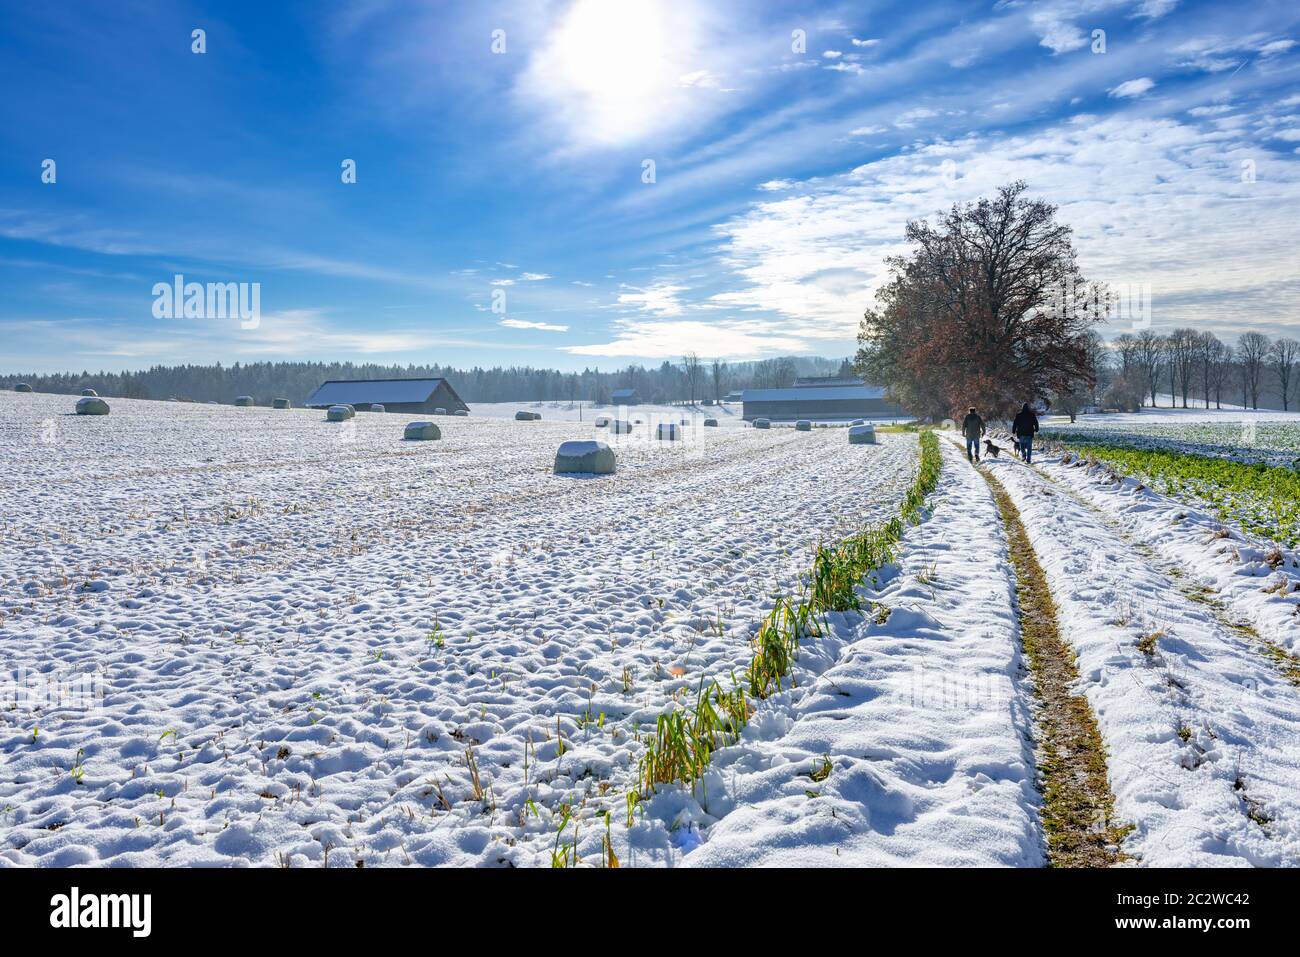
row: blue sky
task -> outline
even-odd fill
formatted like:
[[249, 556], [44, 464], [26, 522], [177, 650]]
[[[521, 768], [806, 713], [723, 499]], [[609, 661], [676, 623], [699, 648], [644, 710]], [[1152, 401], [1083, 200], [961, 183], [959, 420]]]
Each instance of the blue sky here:
[[[547, 2], [177, 3], [37, 4], [0, 2], [0, 284], [0, 372], [136, 368], [162, 363], [314, 358], [575, 368], [677, 359], [684, 351], [743, 360], [779, 354], [845, 355], [906, 223], [1021, 177], [1073, 224], [1086, 274], [1149, 297], [1155, 327], [1191, 324], [1230, 337], [1245, 329], [1300, 334], [1300, 6], [1283, 3], [1199, 3], [1158, 0], [969, 3]], [[193, 282], [260, 282], [262, 320], [254, 330], [227, 319], [155, 319], [153, 286], [180, 273]], [[205, 30], [206, 53], [192, 53], [192, 30]], [[345, 159], [356, 161], [357, 182], [340, 181]], [[56, 182], [41, 182], [44, 160], [55, 160]], [[654, 183], [643, 182], [644, 161], [654, 160]]]

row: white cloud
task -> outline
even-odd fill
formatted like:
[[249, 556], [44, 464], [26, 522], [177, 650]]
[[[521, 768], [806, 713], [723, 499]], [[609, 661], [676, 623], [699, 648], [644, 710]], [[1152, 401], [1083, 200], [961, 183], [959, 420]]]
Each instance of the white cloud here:
[[499, 321], [499, 325], [510, 328], [556, 332], [566, 332], [570, 329], [568, 325], [550, 324], [542, 322], [537, 322], [507, 318]]
[[788, 179], [776, 179], [760, 183], [757, 188], [762, 191], [780, 191], [788, 189], [795, 185], [795, 181]]
[[552, 278], [549, 274], [530, 272], [524, 272], [518, 277], [520, 281], [526, 281], [531, 282], [547, 280]]
[[[1219, 330], [1227, 323], [1285, 325], [1294, 321], [1287, 309], [1300, 293], [1294, 246], [1294, 210], [1300, 207], [1300, 160], [1262, 156], [1251, 140], [1236, 141], [1231, 134], [1167, 119], [1081, 117], [1034, 134], [1001, 139], [973, 136], [878, 160], [844, 174], [800, 183], [796, 194], [757, 203], [746, 213], [717, 228], [724, 241], [723, 262], [734, 270], [740, 282], [712, 300], [728, 307], [785, 316], [784, 333], [797, 338], [850, 340], [886, 273], [885, 257], [905, 251], [904, 228], [909, 219], [928, 218], [954, 203], [992, 194], [999, 185], [1023, 177], [1033, 193], [1061, 206], [1060, 219], [1073, 227], [1085, 274], [1113, 284], [1150, 283], [1156, 322], [1198, 321]], [[1242, 161], [1257, 160], [1260, 171], [1256, 182], [1242, 182]]]
[[614, 339], [603, 343], [565, 347], [565, 351], [577, 355], [650, 359], [672, 359], [693, 351], [703, 356], [740, 360], [810, 351], [809, 345], [800, 338], [784, 334], [780, 324], [762, 320], [730, 320], [711, 322], [688, 320], [663, 321], [620, 320], [614, 323]]
[[1119, 84], [1108, 91], [1110, 96], [1118, 98], [1131, 98], [1143, 95], [1155, 86], [1155, 81], [1148, 77], [1140, 77]]
[[686, 287], [680, 286], [667, 282], [662, 282], [644, 288], [628, 287], [631, 291], [620, 294], [617, 298], [618, 305], [632, 307], [642, 312], [659, 317], [671, 317], [685, 313], [685, 307], [678, 297], [679, 293], [686, 291]]
[[851, 39], [852, 44], [857, 47], [872, 47], [878, 45], [881, 41], [877, 38], [860, 39], [855, 37]]
[[822, 53], [822, 57], [829, 59], [836, 59], [842, 57], [843, 55], [842, 51], [834, 50], [827, 50]]
[[1135, 11], [1134, 16], [1155, 20], [1165, 15], [1178, 5], [1179, 0], [1144, 0]]

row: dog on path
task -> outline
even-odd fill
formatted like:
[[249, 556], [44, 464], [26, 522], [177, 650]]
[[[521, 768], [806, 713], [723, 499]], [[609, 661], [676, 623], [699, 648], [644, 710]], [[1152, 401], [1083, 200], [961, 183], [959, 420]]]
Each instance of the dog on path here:
[[984, 442], [986, 453], [996, 458], [1000, 455], [1001, 447], [995, 444], [989, 439], [985, 439]]

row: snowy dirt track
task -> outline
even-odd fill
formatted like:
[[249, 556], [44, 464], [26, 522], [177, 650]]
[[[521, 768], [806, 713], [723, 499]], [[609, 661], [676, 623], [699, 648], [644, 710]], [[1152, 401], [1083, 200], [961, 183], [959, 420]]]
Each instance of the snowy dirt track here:
[[1063, 633], [1078, 654], [1081, 688], [1094, 709], [1105, 744], [1117, 816], [1134, 828], [1122, 847], [1137, 863], [1163, 866], [1297, 865], [1300, 855], [1300, 693], [1240, 633], [1221, 622], [1211, 608], [1188, 597], [1141, 552], [1123, 539], [1103, 516], [1062, 486], [1016, 461], [1003, 458], [984, 463], [1014, 499], [1051, 588]]
[[[0, 561], [0, 632], [10, 696], [0, 717], [0, 861], [16, 864], [318, 864], [336, 865], [547, 864], [564, 808], [580, 811], [579, 853], [599, 858], [598, 811], [621, 812], [640, 748], [633, 737], [688, 688], [744, 668], [752, 624], [808, 565], [811, 544], [835, 539], [891, 515], [916, 470], [916, 437], [885, 434], [879, 446], [848, 446], [844, 430], [698, 429], [684, 443], [618, 442], [619, 472], [599, 479], [552, 476], [551, 460], [561, 440], [601, 436], [588, 424], [448, 417], [441, 442], [402, 442], [403, 415], [361, 413], [350, 423], [326, 423], [320, 411], [248, 409], [112, 399], [108, 418], [70, 417], [71, 396], [0, 395], [3, 557]], [[651, 810], [633, 829], [614, 827], [614, 845], [625, 864], [664, 864], [679, 861], [694, 825], [711, 819], [698, 807], [679, 822]], [[79, 676], [103, 697], [88, 708], [49, 701], [50, 688]]]

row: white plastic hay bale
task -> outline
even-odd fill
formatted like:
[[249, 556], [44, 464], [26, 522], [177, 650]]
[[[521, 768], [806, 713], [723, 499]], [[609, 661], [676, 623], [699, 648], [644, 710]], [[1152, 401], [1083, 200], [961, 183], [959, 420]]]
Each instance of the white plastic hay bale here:
[[867, 424], [864, 419], [856, 419], [850, 422], [850, 426], [861, 426]]
[[809, 420], [797, 420], [795, 424], [795, 429], [798, 431], [811, 431], [812, 425]]
[[763, 418], [757, 418], [753, 420], [753, 427], [757, 429], [769, 429], [771, 424], [769, 419]]
[[538, 421], [542, 419], [542, 413], [538, 412], [531, 413], [533, 421]]
[[602, 442], [591, 440], [577, 440], [562, 442], [555, 456], [554, 474], [576, 473], [587, 474], [612, 474], [615, 470], [615, 455], [609, 446]]
[[441, 436], [441, 430], [435, 423], [427, 421], [408, 422], [404, 430], [404, 440], [439, 440]]
[[77, 415], [108, 415], [110, 410], [108, 404], [102, 399], [98, 397], [83, 397], [78, 400], [75, 409]]
[[682, 434], [681, 427], [674, 423], [660, 423], [657, 427], [656, 435], [659, 440], [676, 441], [682, 439]]
[[383, 404], [377, 403], [372, 403], [370, 406], [370, 412], [382, 413], [386, 412], [386, 408]]
[[333, 422], [340, 422], [354, 417], [355, 413], [354, 409], [349, 405], [333, 405], [327, 411], [327, 420]]
[[877, 444], [874, 426], [867, 424], [851, 426], [848, 431], [849, 444]]
[[629, 434], [632, 432], [632, 423], [624, 420], [612, 420], [609, 426], [610, 432], [616, 435]]
[[284, 397], [274, 397], [272, 403], [273, 409], [288, 409], [291, 407], [291, 403], [289, 399]]
[[469, 415], [468, 410], [461, 409], [454, 411], [453, 415], [459, 417], [468, 417]]
[[81, 396], [86, 397], [98, 397], [98, 393], [93, 389], [89, 388], [81, 389]]
[[594, 426], [597, 428], [608, 428], [610, 424], [610, 417], [601, 415], [603, 416], [597, 416], [594, 422]]
[[703, 422], [703, 427], [718, 427], [718, 420], [715, 418], [706, 418]]
[[440, 415], [445, 416], [448, 414], [446, 408], [434, 408], [434, 415]]
[[254, 405], [254, 399], [250, 396], [245, 395], [237, 397], [234, 401], [234, 405], [238, 407], [250, 407]]
[[32, 393], [33, 389], [29, 383], [17, 383], [14, 388], [14, 392], [25, 393]]

